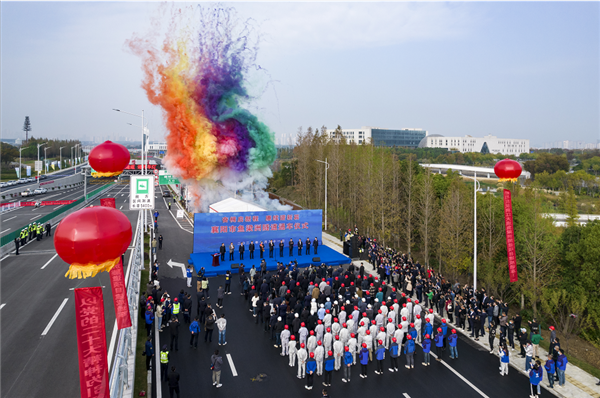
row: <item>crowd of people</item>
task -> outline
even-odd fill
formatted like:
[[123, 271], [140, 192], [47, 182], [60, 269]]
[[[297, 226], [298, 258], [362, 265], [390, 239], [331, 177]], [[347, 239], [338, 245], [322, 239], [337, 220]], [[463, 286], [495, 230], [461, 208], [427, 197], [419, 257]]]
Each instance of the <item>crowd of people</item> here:
[[49, 221], [44, 225], [38, 222], [39, 223], [34, 222], [29, 224], [29, 225], [21, 230], [19, 234], [15, 237], [14, 242], [16, 255], [19, 255], [19, 248], [25, 245], [29, 239], [30, 242], [35, 239], [40, 242], [43, 238], [45, 233], [47, 237], [51, 236], [51, 231], [52, 227]]

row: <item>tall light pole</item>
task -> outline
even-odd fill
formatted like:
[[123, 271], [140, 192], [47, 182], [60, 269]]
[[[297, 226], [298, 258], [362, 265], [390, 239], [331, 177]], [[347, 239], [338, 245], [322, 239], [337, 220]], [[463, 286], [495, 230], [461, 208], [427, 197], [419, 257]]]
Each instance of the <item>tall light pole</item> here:
[[23, 148], [22, 146], [21, 148], [19, 148], [20, 157], [19, 168], [19, 178], [23, 178], [22, 177], [21, 173], [22, 174], [21, 170], [22, 166], [22, 156], [21, 154], [23, 149], [27, 149], [27, 147]]
[[[41, 147], [47, 144], [45, 143], [41, 143], [43, 144], [37, 144], [37, 160], [39, 163], [39, 159], [40, 147]], [[40, 171], [38, 171], [38, 187], [40, 183]]]
[[[141, 164], [142, 162], [141, 171], [141, 175], [145, 175], [144, 168], [145, 168], [144, 157], [144, 141], [145, 137], [144, 120], [144, 110], [142, 110], [141, 115], [139, 115], [123, 111], [119, 109], [114, 109], [112, 110], [137, 117], [139, 117], [142, 119], [141, 128], [142, 135], [141, 136]], [[144, 231], [147, 232], [147, 215], [145, 210], [140, 210], [142, 215], [142, 220], [144, 227]]]
[[75, 165], [74, 174], [78, 173], [77, 172], [77, 147], [81, 144], [77, 144], [73, 147], [74, 157], [74, 167]]
[[60, 155], [59, 156], [59, 169], [63, 170], [62, 169], [62, 149], [65, 148], [66, 148], [66, 146], [64, 147], [60, 147], [59, 150]]
[[477, 288], [477, 192], [479, 189], [480, 184], [477, 180], [476, 171], [473, 177], [466, 176], [464, 177], [470, 178], [474, 180], [474, 268], [473, 279], [474, 277], [473, 286], [473, 291], [475, 292]]
[[328, 192], [327, 185], [327, 171], [329, 167], [329, 163], [327, 161], [327, 157], [325, 161], [317, 160], [315, 161], [320, 162], [325, 164], [325, 209], [325, 230], [327, 230], [327, 190]]

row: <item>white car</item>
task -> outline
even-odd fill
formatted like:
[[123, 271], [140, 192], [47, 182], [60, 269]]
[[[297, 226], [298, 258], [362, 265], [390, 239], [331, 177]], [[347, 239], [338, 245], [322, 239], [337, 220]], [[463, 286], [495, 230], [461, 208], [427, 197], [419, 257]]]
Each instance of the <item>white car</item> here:
[[33, 191], [33, 192], [35, 195], [42, 194], [47, 192], [47, 189], [43, 188], [38, 188]]
[[34, 182], [37, 180], [33, 177], [30, 177], [26, 179], [28, 180], [26, 181], [30, 182]]
[[19, 184], [27, 183], [28, 182], [26, 178], [20, 178], [18, 181]]
[[12, 180], [10, 181], [8, 181], [7, 184], [8, 186], [12, 186], [16, 184], [16, 181]]
[[5, 188], [7, 185], [8, 184], [4, 182], [0, 182], [0, 188]]

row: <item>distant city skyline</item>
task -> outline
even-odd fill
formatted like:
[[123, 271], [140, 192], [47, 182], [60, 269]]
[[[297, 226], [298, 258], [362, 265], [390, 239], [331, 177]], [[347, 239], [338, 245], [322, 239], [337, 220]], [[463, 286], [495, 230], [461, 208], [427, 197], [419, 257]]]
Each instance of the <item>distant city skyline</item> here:
[[[265, 73], [248, 76], [248, 89], [258, 100], [247, 105], [276, 135], [275, 142], [283, 146], [295, 141], [299, 127], [352, 129], [367, 125], [395, 129], [408, 126], [447, 136], [486, 136], [529, 139], [533, 148], [564, 140], [595, 143], [600, 129], [600, 6], [598, 2], [493, 2], [447, 3], [223, 3], [237, 8], [240, 19], [254, 18], [264, 38], [256, 62]], [[25, 116], [30, 116], [33, 137], [93, 140], [97, 137], [123, 137], [138, 141], [139, 129], [128, 124], [139, 124], [141, 119], [111, 111], [115, 107], [136, 114], [144, 113], [152, 141], [164, 141], [166, 130], [160, 107], [151, 105], [141, 87], [142, 73], [139, 59], [125, 50], [124, 42], [134, 34], [149, 31], [151, 17], [156, 16], [159, 3], [125, 2], [2, 2], [1, 29], [1, 136], [24, 139], [22, 128]]]

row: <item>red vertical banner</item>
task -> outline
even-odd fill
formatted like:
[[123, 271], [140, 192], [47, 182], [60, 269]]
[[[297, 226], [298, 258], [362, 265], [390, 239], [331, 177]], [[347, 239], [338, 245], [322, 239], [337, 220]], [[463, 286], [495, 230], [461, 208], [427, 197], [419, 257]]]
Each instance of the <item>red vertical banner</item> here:
[[102, 291], [100, 287], [74, 289], [76, 318], [80, 384], [81, 398], [110, 398], [106, 340], [105, 323]]
[[104, 199], [100, 199], [101, 206], [110, 207], [116, 208], [116, 203], [115, 198], [102, 198]]
[[504, 207], [505, 225], [507, 249], [508, 262], [510, 282], [514, 282], [518, 281], [517, 268], [513, 223], [513, 218], [511, 194], [511, 190], [503, 189], [504, 197]]
[[128, 328], [132, 326], [129, 309], [122, 262], [119, 260], [119, 264], [113, 267], [109, 273], [110, 277], [114, 305], [118, 329]]

